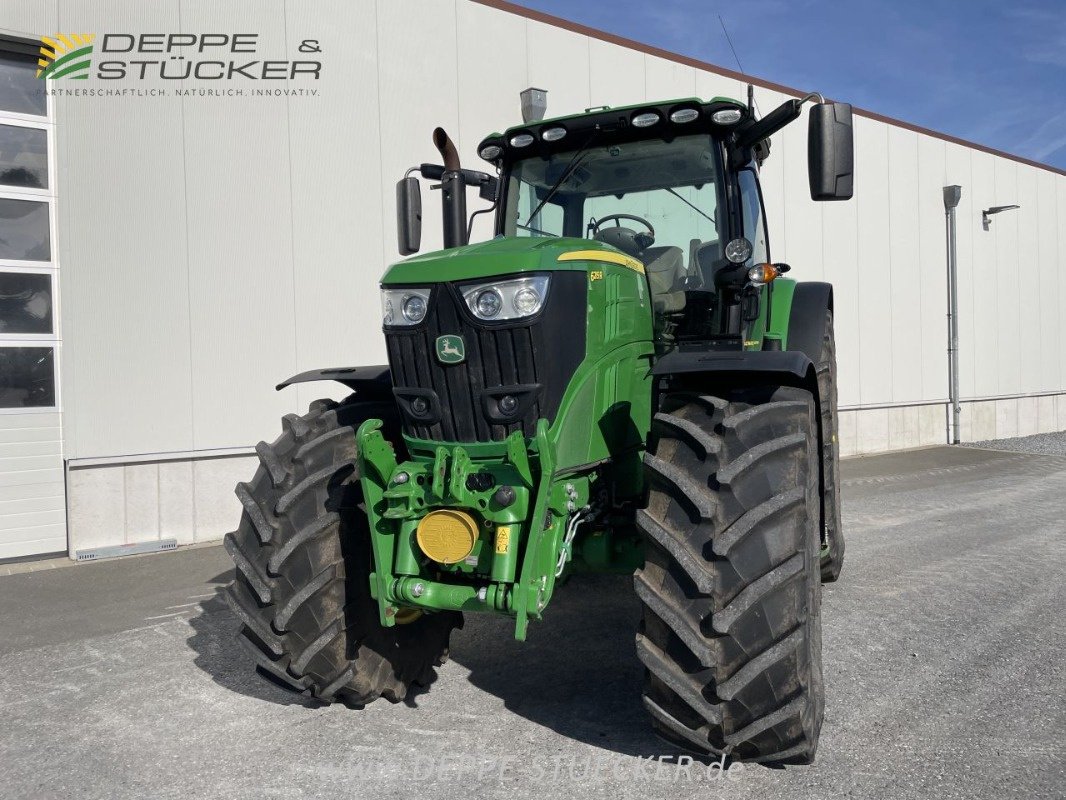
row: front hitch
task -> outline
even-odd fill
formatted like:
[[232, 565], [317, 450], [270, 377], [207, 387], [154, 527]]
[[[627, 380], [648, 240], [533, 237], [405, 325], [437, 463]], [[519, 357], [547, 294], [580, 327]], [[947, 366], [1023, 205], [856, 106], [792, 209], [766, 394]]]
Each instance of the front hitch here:
[[515, 638], [525, 639], [529, 617], [539, 618], [552, 593], [560, 561], [568, 562], [570, 541], [563, 542], [576, 491], [568, 484], [573, 497], [553, 489], [554, 452], [548, 438], [546, 420], [539, 420], [533, 440], [527, 444], [519, 431], [508, 437], [501, 456], [472, 458], [462, 445], [438, 445], [428, 457], [398, 464], [391, 444], [382, 435], [380, 422], [371, 419], [356, 431], [361, 464], [360, 477], [372, 540], [374, 569], [370, 577], [372, 596], [377, 600], [381, 625], [392, 626], [401, 607], [434, 610], [485, 611], [515, 615]]

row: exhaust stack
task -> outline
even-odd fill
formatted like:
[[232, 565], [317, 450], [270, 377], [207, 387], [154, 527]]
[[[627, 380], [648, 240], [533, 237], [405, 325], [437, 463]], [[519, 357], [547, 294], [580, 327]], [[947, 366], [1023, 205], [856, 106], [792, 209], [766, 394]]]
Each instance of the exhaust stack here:
[[433, 133], [433, 143], [441, 155], [444, 165], [444, 171], [441, 176], [442, 208], [442, 227], [444, 248], [458, 247], [467, 244], [467, 218], [465, 189], [466, 185], [463, 177], [457, 148], [444, 129], [438, 126]]

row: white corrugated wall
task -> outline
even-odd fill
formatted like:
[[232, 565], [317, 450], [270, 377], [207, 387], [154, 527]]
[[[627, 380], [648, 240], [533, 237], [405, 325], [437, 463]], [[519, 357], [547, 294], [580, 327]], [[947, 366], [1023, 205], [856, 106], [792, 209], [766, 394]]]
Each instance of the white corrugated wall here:
[[[436, 159], [429, 132], [441, 124], [458, 140], [466, 164], [479, 165], [473, 149], [484, 134], [518, 122], [518, 91], [531, 85], [547, 89], [550, 116], [578, 112], [589, 106], [694, 95], [745, 97], [745, 85], [729, 77], [465, 0], [242, 0], [238, 2], [105, 0], [52, 2], [59, 30], [145, 32], [256, 31], [263, 51], [285, 59], [304, 38], [321, 42], [323, 70], [316, 98], [58, 98], [59, 230], [64, 326], [63, 407], [72, 548], [172, 536], [188, 541], [216, 538], [236, 521], [231, 486], [254, 466], [245, 448], [277, 434], [279, 418], [332, 388], [309, 384], [274, 393], [274, 383], [294, 372], [321, 366], [383, 362], [376, 283], [384, 265], [395, 258], [394, 183], [410, 165]], [[946, 434], [947, 365], [943, 185], [962, 184], [959, 229], [963, 431], [968, 440], [1066, 428], [1066, 360], [1061, 317], [1066, 294], [1066, 179], [1063, 175], [866, 117], [856, 117], [856, 198], [850, 203], [815, 204], [807, 197], [805, 124], [777, 136], [763, 174], [773, 257], [791, 263], [796, 277], [835, 284], [843, 452], [856, 453], [943, 442]], [[425, 251], [439, 244], [435, 195], [427, 192]], [[52, 19], [46, 15], [0, 20], [0, 26], [29, 34]], [[980, 209], [1008, 202], [1022, 205], [981, 230]], [[759, 87], [755, 96], [764, 114], [786, 97]]]

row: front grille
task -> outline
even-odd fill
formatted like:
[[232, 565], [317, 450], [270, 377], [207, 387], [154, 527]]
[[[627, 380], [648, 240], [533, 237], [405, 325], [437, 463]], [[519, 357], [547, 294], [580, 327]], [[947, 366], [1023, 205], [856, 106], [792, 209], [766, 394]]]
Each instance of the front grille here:
[[[585, 272], [553, 272], [544, 308], [530, 321], [490, 324], [478, 321], [470, 314], [454, 286], [442, 283], [433, 288], [426, 320], [411, 328], [392, 328], [385, 332], [393, 385], [404, 419], [405, 433], [416, 438], [452, 442], [480, 442], [501, 441], [516, 430], [532, 437], [538, 418], [553, 420], [565, 389], [585, 354], [586, 302]], [[458, 334], [465, 340], [465, 360], [458, 364], [441, 364], [436, 355], [435, 344], [438, 336]], [[521, 400], [514, 415], [501, 414], [496, 401], [507, 393]], [[421, 397], [429, 409], [424, 414], [414, 413], [411, 400]]]

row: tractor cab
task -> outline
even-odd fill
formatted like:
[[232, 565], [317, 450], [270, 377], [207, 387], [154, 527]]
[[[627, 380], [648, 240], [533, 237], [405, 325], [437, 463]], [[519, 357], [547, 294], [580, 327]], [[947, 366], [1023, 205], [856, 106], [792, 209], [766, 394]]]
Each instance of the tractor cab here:
[[[771, 300], [770, 283], [789, 268], [772, 264], [758, 169], [769, 152], [769, 136], [799, 116], [801, 104], [818, 95], [788, 101], [763, 119], [756, 119], [752, 105], [721, 97], [706, 101], [690, 98], [617, 108], [588, 109], [582, 114], [526, 123], [485, 138], [478, 147], [479, 156], [496, 167], [496, 176], [456, 167], [453, 187], [444, 181], [449, 169], [422, 164], [421, 175], [442, 180], [446, 248], [466, 243], [465, 186], [476, 185], [493, 206], [496, 236], [564, 240], [577, 251], [589, 240], [634, 260], [646, 277], [654, 319], [655, 343], [660, 352], [682, 343], [714, 341], [726, 348], [760, 341], [765, 332], [756, 322]], [[851, 195], [850, 107], [821, 101], [811, 112], [809, 162], [811, 197], [817, 200], [848, 199]], [[417, 251], [414, 211], [421, 212], [417, 180], [409, 175], [398, 186], [401, 253]], [[438, 128], [438, 144], [449, 157], [456, 150]]]

